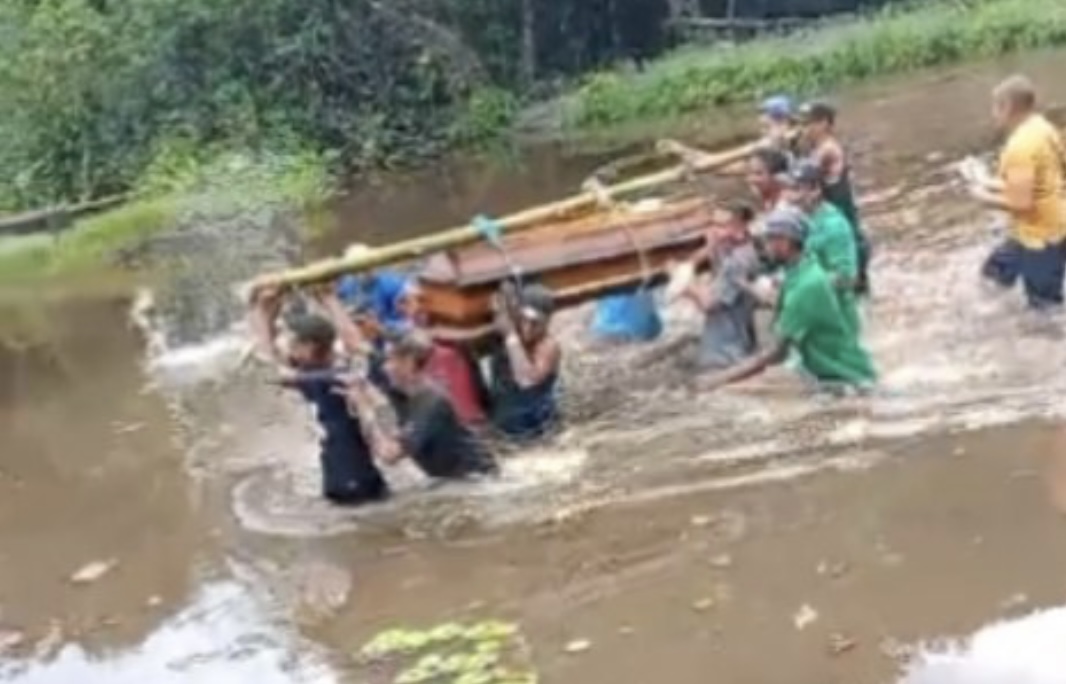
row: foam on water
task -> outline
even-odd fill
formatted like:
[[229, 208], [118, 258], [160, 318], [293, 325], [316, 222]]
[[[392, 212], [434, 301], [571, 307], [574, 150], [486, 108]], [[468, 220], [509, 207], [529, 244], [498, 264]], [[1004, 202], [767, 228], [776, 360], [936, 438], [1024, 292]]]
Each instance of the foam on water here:
[[74, 644], [64, 647], [53, 660], [28, 662], [0, 661], [0, 679], [21, 684], [183, 684], [190, 681], [199, 684], [231, 684], [238, 682], [261, 684], [334, 684], [338, 679], [312, 644], [300, 642], [274, 622], [270, 612], [236, 581], [204, 585], [190, 605], [144, 640], [139, 646], [113, 654], [102, 660]]
[[[810, 397], [783, 370], [724, 391], [694, 396], [674, 385], [682, 376], [668, 372], [671, 360], [642, 369], [637, 362], [649, 348], [598, 346], [587, 338], [588, 310], [566, 311], [556, 325], [565, 342], [564, 405], [572, 420], [570, 434], [541, 453], [527, 452], [506, 460], [500, 482], [428, 488], [422, 479], [403, 470], [389, 473], [398, 494], [390, 504], [365, 512], [338, 511], [319, 502], [316, 444], [312, 418], [298, 400], [276, 398], [261, 384], [241, 384], [242, 336], [232, 331], [202, 344], [163, 351], [150, 358], [146, 368], [159, 385], [178, 392], [207, 383], [219, 397], [192, 422], [227, 425], [231, 437], [196, 462], [207, 470], [242, 474], [233, 498], [236, 516], [248, 528], [271, 534], [300, 535], [337, 534], [371, 522], [395, 523], [423, 504], [462, 509], [487, 524], [539, 519], [548, 505], [571, 506], [589, 491], [617, 490], [622, 498], [634, 490], [702, 488], [704, 479], [736, 476], [722, 466], [773, 469], [791, 462], [926, 434], [962, 431], [1061, 414], [1066, 386], [1066, 345], [1047, 328], [1035, 329], [1024, 313], [1021, 293], [989, 293], [978, 280], [978, 267], [990, 244], [974, 241], [972, 226], [959, 225], [878, 250], [873, 266], [875, 298], [865, 307], [866, 340], [881, 371], [883, 391], [870, 398], [828, 401]], [[665, 310], [666, 344], [700, 328], [699, 315], [683, 301]]]
[[1062, 684], [1066, 678], [1066, 606], [1035, 612], [1025, 617], [996, 623], [985, 627], [968, 639], [924, 646], [910, 663], [898, 684]]

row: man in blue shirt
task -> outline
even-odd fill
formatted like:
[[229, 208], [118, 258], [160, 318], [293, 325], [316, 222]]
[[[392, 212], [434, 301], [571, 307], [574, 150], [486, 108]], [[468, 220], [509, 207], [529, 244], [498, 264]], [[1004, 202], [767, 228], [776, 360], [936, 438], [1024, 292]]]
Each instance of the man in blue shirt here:
[[340, 279], [337, 288], [337, 294], [345, 304], [352, 308], [369, 312], [385, 328], [399, 327], [404, 320], [401, 303], [407, 284], [407, 279], [402, 273], [386, 270], [381, 270], [357, 275], [347, 275]]

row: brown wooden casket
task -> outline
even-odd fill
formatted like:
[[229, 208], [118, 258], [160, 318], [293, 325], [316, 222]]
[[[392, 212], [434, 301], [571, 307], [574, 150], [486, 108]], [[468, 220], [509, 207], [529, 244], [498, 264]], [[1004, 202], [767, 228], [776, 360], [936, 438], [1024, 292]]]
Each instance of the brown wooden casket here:
[[539, 282], [552, 290], [558, 309], [573, 306], [616, 292], [635, 288], [646, 282], [657, 284], [666, 279], [668, 263], [689, 258], [702, 244], [711, 220], [711, 207], [705, 199], [695, 198], [663, 202], [651, 200], [635, 205], [627, 205], [503, 236], [502, 249], [486, 241], [429, 257], [419, 274], [426, 306], [438, 338], [474, 342], [489, 334], [493, 318], [492, 299], [503, 281], [511, 277], [513, 264], [525, 282]]

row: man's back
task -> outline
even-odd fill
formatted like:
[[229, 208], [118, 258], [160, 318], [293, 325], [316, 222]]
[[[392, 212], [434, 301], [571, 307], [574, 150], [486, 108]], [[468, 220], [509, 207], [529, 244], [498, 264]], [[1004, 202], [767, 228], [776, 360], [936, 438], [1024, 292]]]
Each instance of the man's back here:
[[456, 478], [475, 473], [488, 473], [497, 470], [495, 462], [484, 443], [462, 424], [447, 396], [438, 388], [427, 385], [409, 396], [406, 403], [401, 432], [404, 449], [418, 464], [424, 472], [432, 477], [445, 478]]
[[857, 330], [851, 327], [841, 309], [836, 289], [826, 271], [812, 256], [808, 255], [786, 270], [775, 331], [780, 338], [787, 340], [798, 352], [805, 370], [819, 380], [859, 385], [868, 384], [876, 380], [876, 374], [869, 356], [859, 341]]
[[1010, 136], [1000, 157], [999, 170], [1000, 178], [1005, 181], [1012, 174], [1031, 175], [1033, 179], [1034, 205], [1030, 211], [1013, 214], [1012, 219], [1013, 236], [1026, 247], [1039, 248], [1058, 241], [1066, 234], [1066, 215], [1063, 204], [1063, 167], [1066, 158], [1061, 137], [1052, 124], [1039, 114], [1032, 114], [1016, 128]]
[[854, 290], [851, 284], [855, 282], [859, 273], [859, 248], [854, 229], [843, 213], [836, 207], [827, 201], [823, 201], [816, 211], [810, 217], [810, 231], [805, 244], [805, 250], [817, 259], [820, 264], [832, 278], [845, 283], [834, 287], [843, 314], [847, 323], [857, 332], [861, 327], [861, 318], [859, 314]]

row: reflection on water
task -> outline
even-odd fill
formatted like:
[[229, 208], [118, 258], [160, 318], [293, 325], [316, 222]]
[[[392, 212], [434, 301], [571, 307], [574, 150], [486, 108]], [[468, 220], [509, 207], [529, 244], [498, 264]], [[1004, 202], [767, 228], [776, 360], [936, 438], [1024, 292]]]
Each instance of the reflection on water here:
[[54, 658], [42, 663], [0, 663], [0, 679], [14, 679], [24, 684], [58, 684], [62, 682], [85, 684], [162, 684], [194, 682], [198, 684], [231, 684], [238, 682], [261, 684], [331, 684], [337, 680], [321, 656], [306, 644], [297, 645], [288, 633], [272, 625], [271, 615], [235, 582], [207, 584], [198, 590], [187, 607], [154, 631], [136, 647], [111, 650], [103, 660], [74, 644], [63, 647]]
[[1066, 641], [1066, 606], [985, 627], [963, 643], [955, 643], [920, 652], [899, 684], [1057, 684], [1062, 681], [1066, 672], [1066, 651], [1061, 647]]

